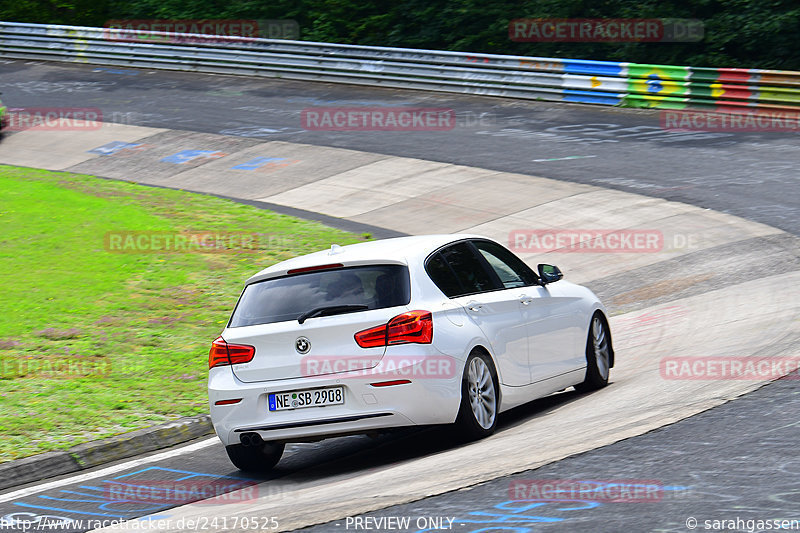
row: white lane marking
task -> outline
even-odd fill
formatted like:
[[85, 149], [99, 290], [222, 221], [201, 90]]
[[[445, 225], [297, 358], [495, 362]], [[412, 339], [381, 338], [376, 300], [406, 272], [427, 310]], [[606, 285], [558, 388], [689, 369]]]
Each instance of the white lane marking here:
[[115, 473], [124, 470], [137, 467], [145, 464], [167, 459], [183, 454], [199, 450], [220, 442], [217, 437], [213, 437], [206, 440], [199, 442], [177, 449], [164, 452], [151, 456], [126, 462], [97, 471], [82, 474], [59, 480], [44, 483], [5, 494], [0, 495], [0, 504], [11, 500], [69, 484], [77, 483]]
[[534, 162], [544, 162], [557, 161], [577, 159], [598, 157], [595, 155], [588, 155], [586, 156], [570, 156], [558, 158], [540, 159], [531, 160]]

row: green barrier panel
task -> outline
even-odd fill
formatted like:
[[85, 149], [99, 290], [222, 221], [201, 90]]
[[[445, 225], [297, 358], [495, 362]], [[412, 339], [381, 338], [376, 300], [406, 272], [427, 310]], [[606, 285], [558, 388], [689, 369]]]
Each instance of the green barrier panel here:
[[690, 67], [663, 65], [630, 63], [626, 65], [629, 78], [649, 78], [655, 74], [661, 79], [677, 81], [689, 81], [691, 73]]
[[[689, 69], [685, 67], [678, 67], [659, 65], [631, 64], [627, 66], [628, 72], [628, 90], [631, 96], [638, 96], [634, 98], [625, 98], [624, 102], [629, 102], [637, 107], [655, 107], [676, 108], [676, 102], [682, 102], [684, 99], [673, 100], [677, 97], [689, 96], [690, 92], [687, 81], [689, 77]], [[649, 106], [640, 100], [650, 102]]]
[[760, 102], [769, 102], [792, 103], [800, 104], [800, 91], [796, 89], [792, 89], [783, 87], [765, 87], [759, 86], [757, 90], [757, 100]]
[[646, 96], [634, 94], [628, 94], [622, 100], [622, 105], [626, 107], [639, 108], [679, 109], [686, 109], [689, 105], [688, 98], [677, 98], [665, 96], [657, 100]]

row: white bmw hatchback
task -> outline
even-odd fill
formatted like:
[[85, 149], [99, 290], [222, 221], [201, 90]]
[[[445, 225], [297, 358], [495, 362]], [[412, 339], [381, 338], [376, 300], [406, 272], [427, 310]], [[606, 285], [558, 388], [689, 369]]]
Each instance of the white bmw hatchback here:
[[564, 281], [558, 267], [539, 264], [537, 273], [496, 241], [473, 235], [432, 235], [381, 240], [333, 248], [272, 265], [248, 280], [226, 328], [213, 343], [209, 356], [209, 397], [212, 422], [234, 465], [245, 471], [267, 471], [280, 460], [286, 442], [305, 441], [403, 426], [452, 423], [468, 438], [478, 438], [494, 432], [499, 412], [572, 386], [584, 391], [606, 386], [614, 355], [605, 308], [589, 289]]

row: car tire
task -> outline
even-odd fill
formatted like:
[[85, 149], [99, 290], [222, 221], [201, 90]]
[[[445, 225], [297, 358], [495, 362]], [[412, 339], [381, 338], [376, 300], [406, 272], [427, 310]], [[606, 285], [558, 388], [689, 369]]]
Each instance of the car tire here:
[[496, 371], [490, 357], [481, 351], [473, 351], [466, 361], [461, 388], [461, 401], [458, 415], [455, 424], [461, 436], [468, 440], [476, 440], [492, 434], [496, 430], [499, 401], [499, 389]]
[[611, 339], [606, 322], [598, 312], [592, 318], [589, 329], [586, 347], [586, 354], [587, 366], [585, 378], [583, 382], [574, 387], [578, 392], [588, 392], [607, 386], [612, 358], [611, 345]]
[[226, 446], [226, 451], [231, 462], [240, 470], [247, 472], [251, 472], [262, 473], [270, 471], [279, 461], [286, 445], [282, 443], [266, 442], [261, 446], [246, 446], [239, 444]]

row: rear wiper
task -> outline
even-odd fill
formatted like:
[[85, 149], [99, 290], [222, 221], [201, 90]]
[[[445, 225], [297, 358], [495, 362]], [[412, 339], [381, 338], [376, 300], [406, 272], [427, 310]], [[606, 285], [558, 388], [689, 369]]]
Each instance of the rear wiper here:
[[303, 324], [305, 320], [309, 318], [324, 315], [322, 314], [329, 315], [354, 311], [359, 311], [368, 309], [368, 305], [352, 304], [345, 305], [325, 306], [314, 308], [301, 314], [297, 319], [299, 324]]

